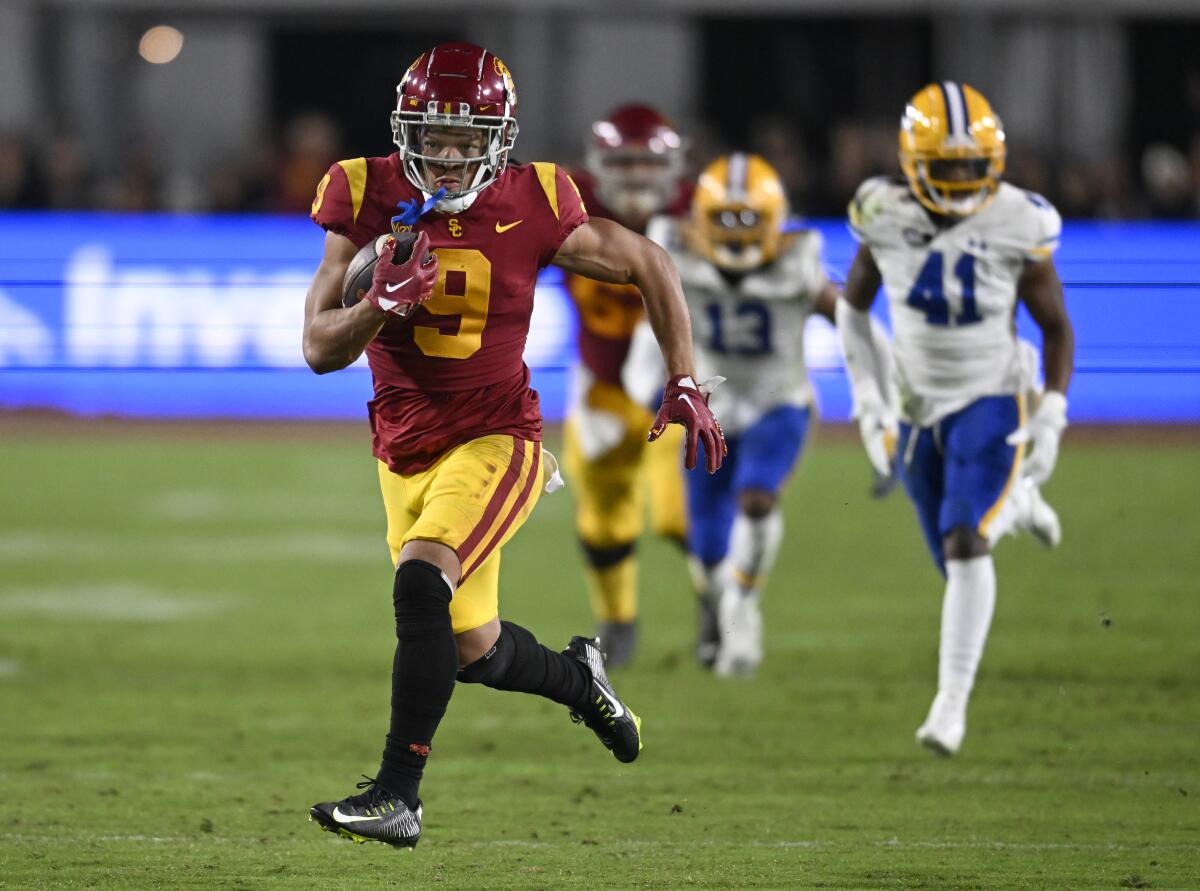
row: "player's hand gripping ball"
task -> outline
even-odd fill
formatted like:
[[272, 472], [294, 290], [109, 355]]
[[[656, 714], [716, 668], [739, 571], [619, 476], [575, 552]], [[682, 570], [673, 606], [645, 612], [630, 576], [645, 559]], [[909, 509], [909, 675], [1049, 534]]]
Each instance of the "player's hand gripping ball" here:
[[428, 235], [406, 232], [396, 235], [386, 234], [365, 245], [351, 260], [343, 281], [343, 306], [350, 307], [365, 299], [381, 311], [406, 318], [415, 306], [429, 299], [437, 279], [437, 258], [429, 249]]

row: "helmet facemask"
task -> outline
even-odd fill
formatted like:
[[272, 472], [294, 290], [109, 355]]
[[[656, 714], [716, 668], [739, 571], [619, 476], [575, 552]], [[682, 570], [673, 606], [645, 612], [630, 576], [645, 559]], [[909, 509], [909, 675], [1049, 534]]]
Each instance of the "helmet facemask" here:
[[745, 205], [726, 205], [711, 208], [700, 224], [703, 230], [700, 234], [707, 254], [714, 264], [724, 270], [737, 273], [749, 271], [763, 265], [775, 256], [781, 236], [771, 214], [762, 214], [753, 208]]
[[646, 149], [631, 148], [619, 150], [593, 150], [589, 153], [588, 166], [596, 180], [597, 195], [603, 204], [616, 214], [622, 221], [640, 224], [665, 208], [672, 198], [682, 166], [682, 158], [678, 153], [662, 154]]
[[[515, 117], [472, 115], [467, 103], [459, 103], [459, 114], [440, 113], [431, 108], [438, 103], [430, 102], [430, 108], [423, 112], [395, 110], [390, 117], [394, 141], [399, 150], [399, 159], [407, 179], [425, 194], [433, 194], [439, 187], [448, 189], [443, 202], [469, 204], [472, 196], [493, 182], [506, 165], [519, 129]], [[482, 132], [482, 149], [467, 149], [475, 154], [460, 152], [461, 156], [448, 158], [425, 152], [423, 144], [428, 128], [443, 128], [451, 135], [460, 135], [464, 132]], [[457, 186], [439, 186], [437, 178], [457, 178]]]
[[928, 208], [939, 214], [958, 217], [968, 216], [981, 210], [994, 196], [1004, 169], [1004, 152], [1002, 148], [997, 152], [975, 152], [953, 156], [946, 152], [932, 153], [901, 153], [901, 163], [916, 197]]

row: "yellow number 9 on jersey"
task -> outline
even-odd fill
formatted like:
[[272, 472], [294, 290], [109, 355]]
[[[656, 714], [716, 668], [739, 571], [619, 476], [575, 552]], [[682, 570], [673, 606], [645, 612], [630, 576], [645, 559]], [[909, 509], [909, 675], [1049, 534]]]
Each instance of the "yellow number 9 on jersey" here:
[[[457, 333], [449, 334], [430, 326], [414, 326], [414, 341], [426, 356], [465, 360], [480, 348], [488, 314], [491, 280], [491, 263], [480, 251], [472, 249], [454, 249], [442, 248], [435, 251], [438, 259], [439, 276], [431, 298], [423, 304], [423, 308], [434, 315], [445, 316], [457, 315], [461, 317]], [[453, 274], [456, 286], [461, 283], [462, 293], [447, 293], [447, 284]]]

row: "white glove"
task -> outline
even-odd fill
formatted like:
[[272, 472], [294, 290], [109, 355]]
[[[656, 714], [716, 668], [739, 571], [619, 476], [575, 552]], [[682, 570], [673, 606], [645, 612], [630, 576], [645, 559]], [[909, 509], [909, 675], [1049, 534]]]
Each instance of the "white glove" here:
[[861, 406], [858, 412], [857, 419], [861, 438], [869, 459], [878, 477], [889, 478], [893, 475], [898, 433], [898, 423], [894, 414], [884, 409], [871, 406]]
[[1044, 393], [1037, 409], [1025, 424], [1007, 437], [1006, 442], [1010, 445], [1018, 446], [1025, 443], [1031, 444], [1032, 448], [1024, 462], [1023, 475], [1039, 486], [1044, 484], [1052, 475], [1057, 458], [1061, 436], [1067, 425], [1066, 411], [1067, 407], [1066, 397], [1062, 393], [1051, 390]]
[[867, 312], [853, 307], [845, 299], [838, 299], [836, 311], [837, 327], [842, 346], [854, 401], [854, 416], [858, 422], [861, 438], [878, 480], [892, 480], [898, 430], [893, 365], [889, 340], [879, 325]]

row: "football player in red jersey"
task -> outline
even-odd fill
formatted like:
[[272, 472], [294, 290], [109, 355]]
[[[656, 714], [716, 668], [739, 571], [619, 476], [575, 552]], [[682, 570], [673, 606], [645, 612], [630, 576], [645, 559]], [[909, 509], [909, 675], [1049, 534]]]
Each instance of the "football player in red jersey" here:
[[[508, 165], [517, 132], [516, 95], [510, 72], [500, 59], [478, 46], [450, 42], [423, 53], [399, 83], [392, 127], [398, 151], [386, 157], [348, 160], [334, 165], [319, 185], [311, 216], [329, 234], [306, 300], [303, 348], [307, 363], [320, 374], [344, 368], [366, 351], [375, 384], [369, 412], [396, 574], [392, 593], [398, 642], [393, 663], [390, 725], [379, 771], [360, 794], [315, 805], [309, 813], [323, 828], [353, 839], [412, 847], [420, 837], [422, 809], [418, 788], [433, 737], [457, 681], [541, 695], [567, 706], [574, 721], [585, 723], [621, 762], [632, 761], [641, 749], [640, 720], [614, 695], [595, 639], [575, 636], [562, 653], [543, 647], [526, 628], [498, 618], [499, 550], [529, 515], [549, 474], [543, 457], [539, 408], [522, 355], [530, 321], [537, 272], [551, 262], [573, 273], [639, 286], [672, 376], [649, 436], [655, 440], [672, 421], [686, 427], [688, 463], [695, 464], [701, 443], [709, 472], [717, 470], [726, 451], [723, 436], [694, 377], [690, 326], [677, 273], [663, 250], [610, 220], [590, 220], [572, 180], [554, 164]], [[350, 308], [341, 307], [343, 275], [357, 250], [384, 232], [406, 230], [418, 233], [411, 258], [393, 263], [394, 240], [384, 250], [365, 298]]]
[[[585, 578], [609, 668], [624, 664], [632, 658], [636, 642], [637, 568], [633, 549], [643, 527], [643, 488], [648, 489], [652, 530], [684, 545], [686, 532], [679, 456], [682, 430], [671, 430], [668, 443], [648, 449], [642, 433], [650, 419], [645, 407], [627, 396], [620, 379], [634, 329], [646, 313], [637, 287], [569, 274], [565, 281], [578, 311], [580, 364], [577, 368], [566, 430], [566, 462], [576, 493], [576, 529], [586, 560]], [[688, 210], [692, 185], [683, 181], [684, 143], [678, 131], [661, 113], [646, 105], [623, 105], [592, 125], [586, 169], [575, 174], [591, 218], [611, 219], [642, 235], [651, 216], [663, 213], [679, 216]]]

